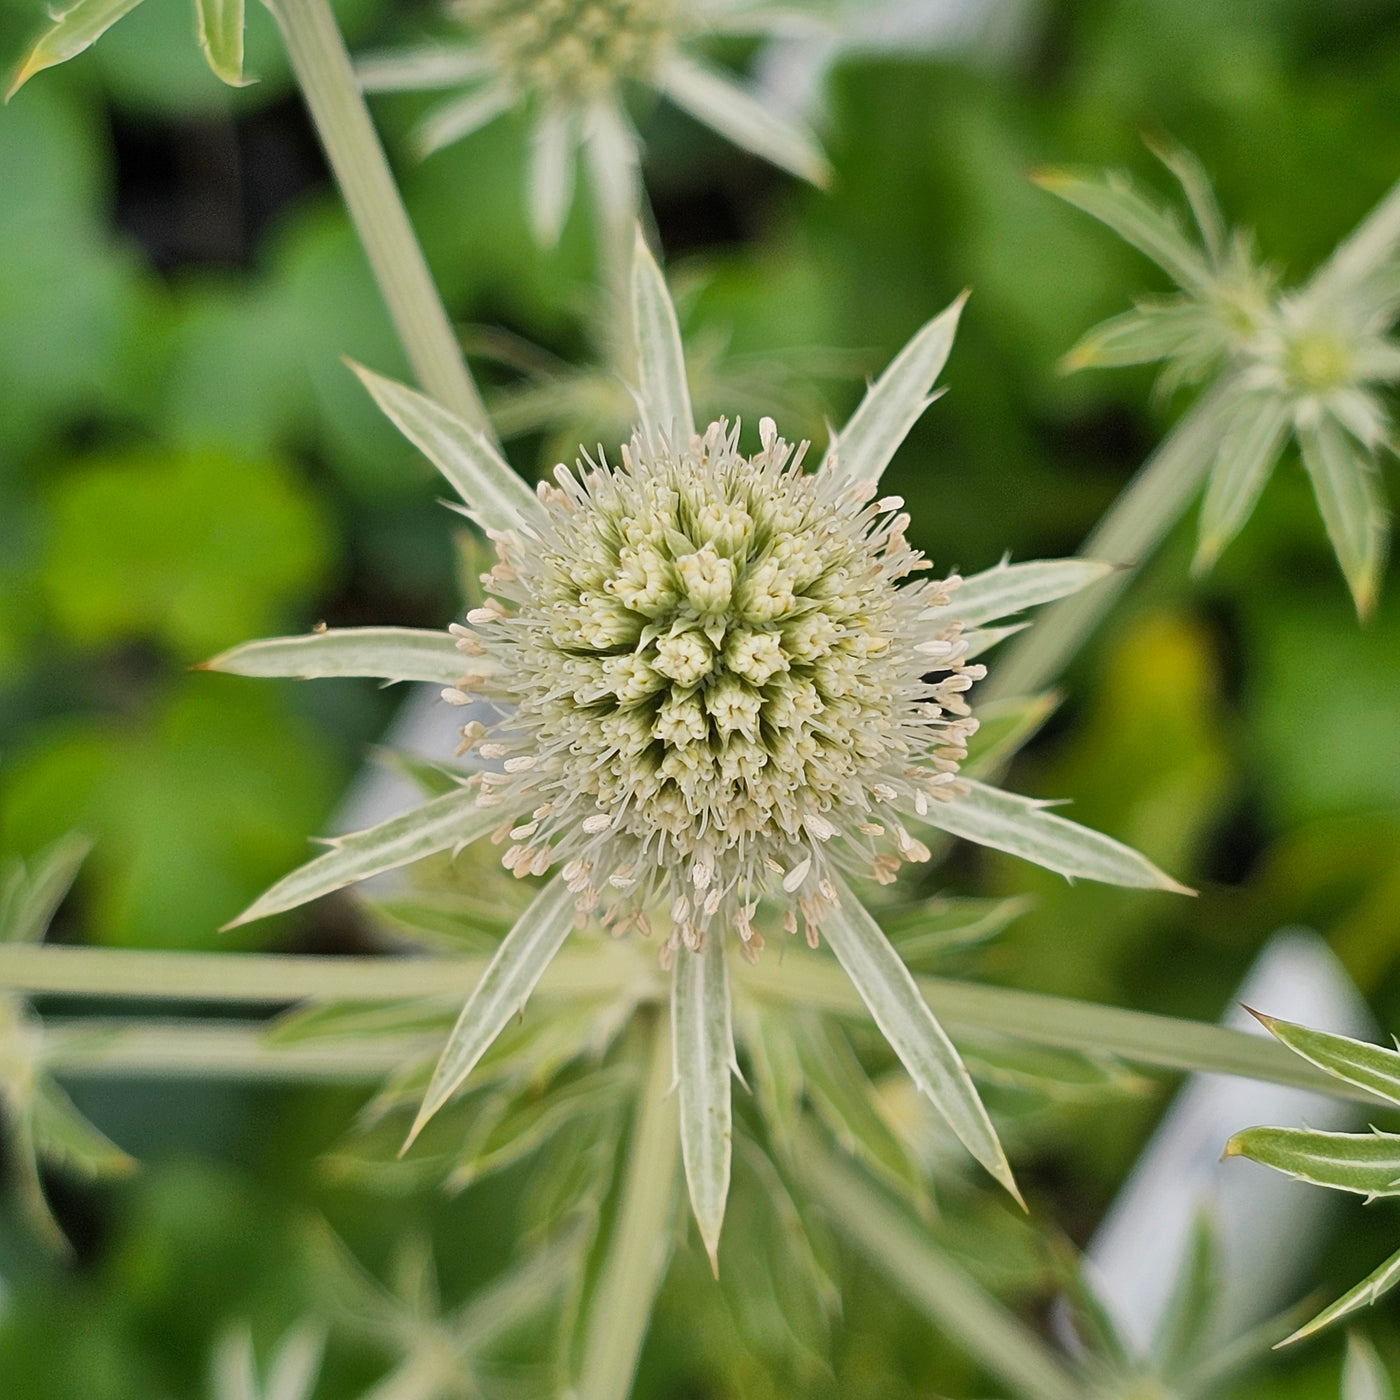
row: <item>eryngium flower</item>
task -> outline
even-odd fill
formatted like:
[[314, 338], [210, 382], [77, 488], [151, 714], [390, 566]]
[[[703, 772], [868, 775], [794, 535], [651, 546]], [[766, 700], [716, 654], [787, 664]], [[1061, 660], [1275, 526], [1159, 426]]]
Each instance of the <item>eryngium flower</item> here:
[[632, 82], [650, 87], [734, 143], [811, 182], [825, 183], [827, 165], [813, 134], [771, 109], [751, 90], [689, 51], [694, 41], [708, 35], [764, 33], [794, 24], [793, 11], [746, 0], [455, 0], [449, 12], [472, 38], [365, 56], [356, 65], [365, 91], [460, 89], [429, 111], [413, 138], [423, 156], [457, 141], [514, 107], [527, 106], [534, 120], [529, 206], [539, 240], [553, 243], [569, 210], [578, 153], [583, 152], [603, 212], [612, 220], [635, 218], [635, 185], [640, 141], [626, 110], [625, 91]]
[[1337, 558], [1362, 617], [1375, 606], [1390, 528], [1376, 458], [1395, 445], [1383, 394], [1400, 380], [1400, 345], [1391, 333], [1400, 315], [1400, 185], [1390, 193], [1304, 285], [1281, 290], [1276, 271], [1260, 261], [1248, 235], [1229, 235], [1207, 177], [1195, 158], [1179, 148], [1159, 143], [1154, 149], [1183, 186], [1198, 236], [1187, 234], [1174, 210], [1164, 209], [1117, 173], [1102, 182], [1061, 171], [1043, 172], [1038, 183], [1106, 223], [1165, 270], [1181, 291], [1147, 301], [1091, 330], [1066, 358], [1066, 369], [1162, 361], [1162, 387], [1212, 380], [1173, 434], [1169, 448], [1187, 487], [1208, 476], [1201, 512], [1197, 569], [1208, 568], [1246, 523], [1273, 468], [1291, 439], [1295, 440]]
[[497, 548], [487, 603], [445, 634], [373, 627], [246, 644], [208, 664], [250, 675], [357, 675], [438, 681], [448, 702], [482, 710], [461, 732], [483, 764], [453, 792], [347, 838], [270, 889], [239, 922], [287, 909], [357, 880], [490, 835], [515, 876], [552, 876], [501, 944], [442, 1053], [414, 1132], [458, 1089], [576, 925], [596, 918], [619, 934], [654, 935], [672, 975], [672, 1016], [684, 1159], [700, 1231], [714, 1254], [729, 1176], [731, 1029], [727, 958], [732, 949], [752, 959], [778, 928], [830, 944], [896, 1052], [975, 1157], [1014, 1191], [1007, 1162], [966, 1070], [890, 944], [847, 884], [850, 877], [889, 881], [902, 863], [930, 858], [911, 826], [936, 828], [1026, 857], [1065, 874], [1142, 887], [1179, 888], [1139, 854], [1023, 799], [958, 775], [975, 722], [965, 696], [984, 669], [972, 659], [1007, 632], [982, 625], [1103, 578], [1107, 566], [1080, 560], [1003, 565], [968, 579], [923, 580], [926, 562], [907, 542], [901, 501], [880, 495], [879, 477], [929, 397], [952, 342], [962, 299], [922, 329], [877, 382], [812, 474], [766, 418], [757, 455], [741, 452], [738, 431], [721, 420], [695, 431], [674, 310], [659, 270], [639, 241], [631, 286], [641, 426], [613, 463], [600, 452], [531, 493], [481, 434], [414, 391], [361, 370], [380, 406], [448, 477]]

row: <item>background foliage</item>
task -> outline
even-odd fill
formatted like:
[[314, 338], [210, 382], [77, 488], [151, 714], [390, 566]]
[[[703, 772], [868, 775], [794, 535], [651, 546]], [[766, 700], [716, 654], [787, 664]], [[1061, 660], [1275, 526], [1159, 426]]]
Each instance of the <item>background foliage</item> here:
[[[402, 377], [407, 371], [288, 81], [268, 16], [250, 9], [249, 88], [231, 93], [203, 68], [183, 3], [151, 0], [80, 59], [30, 84], [0, 119], [0, 847], [28, 853], [76, 825], [98, 840], [62, 927], [120, 946], [355, 948], [346, 904], [220, 936], [215, 929], [303, 856], [398, 699], [351, 681], [302, 688], [189, 673], [189, 664], [249, 635], [368, 622], [442, 626], [458, 604], [457, 566], [429, 472], [358, 390], [340, 355]], [[891, 486], [920, 501], [917, 543], [947, 567], [1071, 553], [1180, 407], [1152, 399], [1146, 372], [1056, 374], [1056, 361], [1086, 328], [1160, 282], [1143, 260], [1025, 179], [1040, 162], [1122, 165], [1158, 180], [1138, 133], [1164, 129], [1200, 153], [1229, 212], [1292, 277], [1304, 275], [1400, 174], [1400, 9], [1384, 0], [1091, 1], [1029, 7], [1011, 52], [850, 58], [832, 74], [825, 136], [837, 173], [829, 196], [796, 186], [665, 108], [644, 114], [656, 218], [695, 333], [723, 338], [732, 354], [818, 367], [821, 401], [795, 395], [784, 433], [820, 436], [911, 331], [967, 284], [974, 289], [939, 407], [916, 427]], [[951, 871], [957, 893], [1034, 893], [1036, 905], [992, 946], [989, 974], [1017, 985], [1213, 1019], [1263, 939], [1283, 921], [1319, 927], [1388, 1026], [1400, 1025], [1400, 760], [1393, 697], [1400, 692], [1400, 597], [1393, 567], [1376, 617], [1359, 630], [1296, 458], [1286, 460], [1244, 535], [1205, 581], [1188, 578], [1195, 521], [1186, 521], [1067, 679], [1065, 705], [1019, 761], [1020, 791], [1076, 794], [1075, 818], [1110, 831], [1203, 890], [1193, 903], [1062, 882], [1022, 864], [962, 851]], [[317, 1164], [356, 1102], [338, 1092], [141, 1085], [75, 1087], [75, 1099], [146, 1168], [118, 1187], [53, 1190], [78, 1258], [56, 1266], [0, 1221], [0, 1379], [7, 1400], [202, 1395], [209, 1343], [228, 1316], [246, 1315], [266, 1348], [313, 1295], [302, 1216], [313, 1202], [374, 1265], [407, 1223], [431, 1229], [449, 1301], [500, 1269], [512, 1235], [509, 1180], [491, 1178], [451, 1202], [412, 1197], [391, 1209], [328, 1181]], [[576, 210], [557, 257], [541, 258], [528, 237], [518, 178], [521, 128], [505, 121], [401, 174], [408, 203], [449, 306], [462, 323], [500, 326], [564, 358], [582, 360], [589, 263], [585, 214]], [[802, 1392], [856, 1397], [978, 1392], [976, 1372], [856, 1260], [841, 1260], [847, 1308], [833, 1325], [834, 1377], [815, 1365]], [[1161, 1094], [1041, 1121], [1017, 1172], [1040, 1216], [1085, 1239], [1152, 1123]], [[699, 1254], [679, 1256], [642, 1364], [639, 1396], [780, 1395], [709, 1288]], [[1278, 1361], [1249, 1395], [1332, 1394], [1339, 1341]], [[1322, 1282], [1336, 1293], [1372, 1266], [1380, 1208], [1351, 1214], [1328, 1250]], [[354, 48], [402, 39], [432, 20], [417, 8], [357, 0], [338, 9]], [[352, 1396], [377, 1373], [375, 1352], [336, 1347], [321, 1394]], [[0, 60], [15, 60], [41, 20], [32, 0], [0, 0]], [[408, 96], [375, 107], [392, 151], [422, 105]], [[556, 445], [531, 437], [515, 460], [551, 463]], [[996, 1285], [997, 1264], [968, 1245], [967, 1263]], [[1375, 1318], [1376, 1342], [1395, 1359], [1400, 1341]]]

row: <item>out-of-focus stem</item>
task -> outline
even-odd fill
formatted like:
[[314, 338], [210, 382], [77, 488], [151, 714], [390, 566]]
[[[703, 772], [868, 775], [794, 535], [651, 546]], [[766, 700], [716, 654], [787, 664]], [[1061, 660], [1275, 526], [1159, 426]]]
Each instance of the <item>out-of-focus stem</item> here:
[[1025, 1400], [1083, 1400], [1084, 1387], [1058, 1354], [927, 1239], [925, 1230], [896, 1207], [868, 1181], [813, 1140], [804, 1141], [794, 1157], [798, 1173], [820, 1201], [839, 1232], [876, 1268], [887, 1275], [934, 1323], [993, 1376]]
[[349, 212], [414, 373], [424, 391], [463, 418], [491, 434], [489, 420], [413, 230], [356, 81], [346, 48], [327, 0], [266, 0], [282, 31], [290, 61]]
[[978, 692], [980, 700], [1036, 694], [1054, 682], [1138, 570], [1184, 514], [1210, 467], [1220, 405], [1236, 390], [1228, 376], [1203, 393], [1129, 483], [1081, 547], [1080, 556], [1123, 566], [1114, 574], [1044, 610], [1034, 624], [1009, 644], [1004, 655], [990, 664], [988, 677]]
[[671, 1092], [672, 1072], [670, 1040], [665, 1017], [654, 1011], [648, 1013], [651, 1044], [647, 1072], [639, 1091], [631, 1142], [611, 1237], [590, 1307], [577, 1391], [578, 1400], [627, 1400], [655, 1299], [669, 1259], [677, 1191], [679, 1138], [676, 1095]]
[[[13, 945], [0, 945], [0, 991], [163, 1000], [288, 1004], [296, 1002], [379, 1001], [441, 997], [448, 1002], [465, 996], [478, 982], [485, 961], [471, 958], [351, 958], [240, 954], [208, 954]], [[978, 983], [921, 976], [916, 981], [930, 1007], [953, 1036], [990, 1032], [1033, 1044], [1116, 1055], [1133, 1063], [1172, 1071], [1222, 1073], [1304, 1088], [1370, 1103], [1379, 1101], [1323, 1073], [1272, 1039], [1216, 1025]], [[533, 993], [537, 998], [625, 998], [638, 1004], [661, 1005], [668, 994], [649, 947], [611, 940], [561, 951], [547, 969]], [[790, 948], [781, 963], [775, 956], [734, 968], [736, 994], [803, 1005], [861, 1020], [869, 1014], [851, 983], [833, 959]]]

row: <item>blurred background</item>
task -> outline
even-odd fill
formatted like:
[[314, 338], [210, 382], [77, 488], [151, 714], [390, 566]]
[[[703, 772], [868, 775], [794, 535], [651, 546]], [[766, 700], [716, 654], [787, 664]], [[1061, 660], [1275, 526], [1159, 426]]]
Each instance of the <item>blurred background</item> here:
[[[200, 61], [185, 0], [148, 0], [82, 57], [31, 82], [0, 114], [0, 849], [28, 853], [76, 826], [98, 843], [54, 936], [124, 947], [357, 951], [365, 946], [352, 907], [338, 901], [222, 935], [217, 927], [307, 853], [402, 697], [351, 681], [300, 686], [190, 673], [190, 665], [239, 640], [326, 623], [443, 626], [459, 608], [461, 566], [433, 472], [378, 416], [339, 357], [408, 376], [261, 7], [249, 7], [248, 89], [224, 89]], [[735, 48], [722, 55], [815, 109], [837, 175], [829, 195], [802, 188], [663, 105], [638, 107], [657, 228], [680, 294], [687, 333], [776, 390], [784, 435], [821, 437], [910, 333], [967, 285], [973, 292], [938, 402], [894, 463], [892, 487], [916, 501], [916, 543], [950, 569], [1072, 552], [1181, 408], [1153, 394], [1150, 371], [1057, 373], [1056, 362], [1086, 328], [1164, 283], [1146, 261], [1026, 179], [1040, 163], [1124, 166], [1166, 188], [1139, 136], [1165, 130], [1200, 154], [1233, 221], [1250, 227], [1287, 278], [1301, 278], [1400, 176], [1400, 7], [1388, 0], [934, 0], [811, 71], [810, 55]], [[1066, 883], [1026, 865], [960, 849], [942, 877], [955, 893], [1033, 894], [1035, 906], [994, 943], [979, 972], [1018, 986], [1215, 1020], [1266, 937], [1285, 922], [1318, 928], [1388, 1028], [1400, 1027], [1400, 584], [1393, 567], [1376, 617], [1359, 628], [1297, 460], [1289, 456], [1243, 535], [1208, 579], [1188, 578], [1195, 520], [1185, 522], [1066, 677], [1064, 703], [1009, 777], [1020, 792], [1074, 796], [1073, 816], [1126, 840], [1202, 891], [1194, 902]], [[383, 1204], [329, 1184], [316, 1166], [358, 1101], [343, 1092], [136, 1084], [74, 1087], [80, 1106], [144, 1165], [131, 1181], [98, 1190], [51, 1183], [77, 1258], [57, 1264], [0, 1212], [0, 1393], [8, 1400], [131, 1400], [202, 1395], [209, 1342], [228, 1317], [251, 1317], [260, 1343], [280, 1334], [311, 1296], [296, 1225], [310, 1203], [375, 1259], [406, 1223], [435, 1229], [445, 1294], [459, 1297], [505, 1257], [508, 1184], [491, 1180], [459, 1197]], [[590, 238], [581, 200], [553, 258], [536, 250], [524, 219], [520, 124], [508, 119], [415, 166], [402, 140], [425, 103], [406, 95], [374, 106], [435, 274], [469, 344], [510, 354], [479, 362], [483, 381], [516, 402], [531, 366], [589, 360]], [[893, 1397], [988, 1393], [972, 1364], [853, 1259], [829, 1377], [791, 1391], [706, 1326], [685, 1288], [664, 1293], [636, 1393], [664, 1398], [801, 1394]], [[1038, 1218], [1085, 1242], [1161, 1110], [1168, 1085], [1126, 1103], [1060, 1111], [1017, 1163]], [[1390, 1252], [1400, 1211], [1349, 1204], [1316, 1275], [1332, 1297]], [[1238, 1393], [1270, 1397], [1335, 1394], [1339, 1338], [1270, 1363]], [[337, 7], [353, 50], [398, 43], [439, 23], [428, 5], [350, 0]], [[37, 0], [0, 0], [0, 67], [14, 64], [43, 21]], [[337, 1346], [320, 1395], [352, 1396], [377, 1374], [375, 1352]], [[512, 458], [529, 475], [569, 451], [555, 424], [519, 435]], [[1382, 1351], [1400, 1360], [1400, 1331], [1381, 1314], [1367, 1322]], [[998, 1266], [971, 1238], [964, 1262], [993, 1284]]]

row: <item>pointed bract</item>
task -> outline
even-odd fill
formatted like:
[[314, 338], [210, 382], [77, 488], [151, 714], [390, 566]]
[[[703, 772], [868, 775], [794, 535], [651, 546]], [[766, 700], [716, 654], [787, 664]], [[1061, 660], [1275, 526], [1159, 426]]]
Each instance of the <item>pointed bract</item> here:
[[835, 435], [824, 456], [823, 466], [835, 459], [838, 478], [851, 483], [877, 482], [912, 427], [931, 402], [931, 390], [948, 357], [968, 293], [964, 293], [917, 332], [874, 383], [845, 427]]
[[647, 438], [658, 450], [662, 440], [684, 450], [695, 433], [682, 343], [676, 313], [664, 278], [638, 227], [636, 235], [631, 283], [631, 316], [634, 337], [638, 404]]
[[198, 40], [210, 68], [219, 79], [229, 86], [240, 87], [249, 83], [243, 74], [245, 9], [244, 0], [195, 0]]
[[478, 806], [476, 790], [464, 787], [359, 832], [336, 838], [328, 852], [298, 868], [273, 886], [226, 927], [230, 928], [286, 911], [351, 884], [478, 839], [500, 823], [499, 812]]
[[520, 529], [542, 520], [542, 510], [533, 492], [504, 460], [484, 434], [421, 393], [351, 362], [351, 367], [382, 410], [409, 440], [429, 458], [485, 527], [497, 531]]
[[718, 1277], [718, 1245], [730, 1180], [732, 1143], [731, 1076], [735, 1061], [729, 988], [722, 933], [715, 931], [708, 936], [701, 952], [679, 949], [673, 966], [671, 1004], [673, 1067], [678, 1085], [682, 1153], [692, 1209], [713, 1269]]
[[1006, 562], [965, 579], [958, 585], [949, 604], [928, 610], [925, 616], [930, 624], [958, 621], [971, 628], [1071, 595], [1113, 573], [1115, 564], [1083, 559], [1062, 559], [1029, 562], [1013, 565]]
[[923, 821], [952, 834], [1023, 858], [1071, 878], [1086, 878], [1109, 884], [1188, 893], [1192, 892], [1168, 876], [1135, 850], [1103, 834], [1052, 814], [1044, 803], [970, 780], [963, 780], [964, 792], [951, 800], [931, 803]]
[[243, 643], [201, 664], [197, 669], [222, 672], [251, 677], [280, 677], [305, 679], [339, 677], [366, 677], [389, 681], [422, 681], [455, 688], [466, 675], [495, 670], [491, 658], [463, 655], [448, 632], [386, 626], [328, 630], [299, 636], [264, 639]]
[[451, 1098], [507, 1023], [518, 1014], [576, 921], [575, 897], [561, 877], [555, 877], [540, 893], [508, 933], [467, 1002], [442, 1051], [420, 1109], [405, 1145], [405, 1150], [433, 1115]]
[[926, 1094], [964, 1146], [1017, 1200], [1021, 1200], [999, 1139], [960, 1056], [924, 1001], [912, 977], [882, 931], [847, 887], [840, 887], [840, 903], [823, 921], [823, 933], [880, 1029], [921, 1091]]

